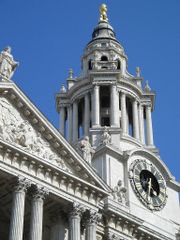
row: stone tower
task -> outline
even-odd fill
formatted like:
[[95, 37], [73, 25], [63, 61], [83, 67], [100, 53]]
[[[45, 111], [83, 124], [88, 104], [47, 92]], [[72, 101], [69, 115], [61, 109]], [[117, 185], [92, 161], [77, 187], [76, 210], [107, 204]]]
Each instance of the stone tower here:
[[[147, 83], [143, 83], [140, 68], [137, 66], [135, 76], [129, 73], [127, 67], [127, 57], [123, 47], [117, 39], [113, 28], [110, 24], [107, 15], [107, 9], [106, 5], [102, 5], [100, 9], [100, 19], [92, 34], [92, 38], [85, 48], [82, 58], [82, 67], [80, 77], [73, 77], [73, 69], [70, 69], [67, 81], [67, 87], [62, 86], [59, 93], [56, 96], [56, 102], [57, 110], [60, 115], [60, 131], [64, 136], [82, 155], [86, 161], [92, 165], [100, 176], [112, 190], [112, 196], [105, 200], [106, 206], [110, 206], [118, 209], [122, 209], [132, 214], [131, 217], [137, 217], [145, 221], [145, 228], [155, 232], [164, 239], [173, 239], [180, 223], [178, 193], [180, 190], [180, 185], [175, 180], [161, 159], [158, 150], [154, 144], [153, 135], [152, 119], [151, 115], [154, 109], [155, 95]], [[147, 239], [138, 237], [132, 239]], [[155, 237], [150, 239], [159, 239]]]

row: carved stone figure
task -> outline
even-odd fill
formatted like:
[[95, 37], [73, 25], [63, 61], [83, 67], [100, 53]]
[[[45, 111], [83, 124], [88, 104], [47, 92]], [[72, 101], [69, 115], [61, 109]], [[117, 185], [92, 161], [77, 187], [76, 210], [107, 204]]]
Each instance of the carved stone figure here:
[[52, 162], [64, 170], [70, 172], [70, 170], [66, 165], [63, 159], [54, 152], [51, 148], [50, 144], [42, 137], [41, 133], [38, 132], [34, 130], [34, 129], [28, 121], [23, 119], [19, 112], [10, 104], [6, 98], [2, 97], [0, 97], [0, 138], [1, 138], [5, 141], [21, 146], [24, 150], [32, 153], [48, 161]]
[[89, 141], [89, 137], [87, 135], [82, 141], [81, 139], [79, 146], [81, 150], [82, 154], [82, 155], [84, 159], [85, 160], [89, 163], [91, 164], [92, 154], [94, 153], [94, 149], [91, 145]]
[[11, 54], [11, 49], [9, 46], [7, 47], [1, 52], [0, 57], [0, 74], [5, 77], [9, 79], [11, 78], [15, 70], [19, 63], [15, 61], [14, 60], [12, 55]]
[[119, 180], [116, 187], [115, 186], [112, 192], [113, 196], [113, 198], [114, 200], [123, 204], [124, 205], [126, 205], [127, 201], [126, 196], [127, 189], [126, 188], [122, 186], [122, 182], [123, 181]]
[[111, 142], [111, 137], [108, 131], [107, 127], [105, 127], [102, 135], [100, 141], [100, 145], [104, 145], [112, 143]]

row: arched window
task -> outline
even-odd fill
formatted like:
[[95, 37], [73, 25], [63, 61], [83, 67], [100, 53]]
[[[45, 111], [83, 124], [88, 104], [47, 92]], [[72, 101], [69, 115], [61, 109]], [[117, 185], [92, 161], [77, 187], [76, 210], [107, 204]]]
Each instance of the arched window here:
[[104, 55], [101, 57], [101, 61], [108, 61], [108, 57]]
[[121, 63], [119, 59], [117, 59], [117, 69], [121, 69]]
[[88, 69], [91, 70], [92, 70], [92, 62], [91, 58], [88, 62]]

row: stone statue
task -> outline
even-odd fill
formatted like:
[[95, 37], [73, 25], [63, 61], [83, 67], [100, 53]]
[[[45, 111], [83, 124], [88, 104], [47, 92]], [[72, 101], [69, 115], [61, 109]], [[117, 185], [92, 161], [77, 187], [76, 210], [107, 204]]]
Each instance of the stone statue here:
[[114, 200], [123, 204], [124, 205], [126, 205], [127, 201], [126, 196], [127, 189], [126, 188], [122, 186], [122, 182], [123, 181], [119, 180], [116, 187], [115, 186], [112, 192], [113, 196], [113, 198]]
[[19, 64], [18, 62], [14, 61], [13, 56], [11, 54], [11, 49], [9, 46], [5, 48], [0, 54], [0, 75], [1, 73], [2, 77], [5, 77], [9, 79], [11, 78], [16, 68]]
[[89, 137], [87, 135], [82, 141], [81, 139], [79, 146], [81, 150], [82, 154], [82, 155], [84, 159], [85, 160], [90, 164], [91, 164], [92, 154], [95, 152], [93, 147], [91, 145], [89, 141]]
[[111, 143], [111, 137], [108, 131], [107, 127], [105, 127], [103, 133], [101, 137], [100, 144], [101, 145], [106, 145]]

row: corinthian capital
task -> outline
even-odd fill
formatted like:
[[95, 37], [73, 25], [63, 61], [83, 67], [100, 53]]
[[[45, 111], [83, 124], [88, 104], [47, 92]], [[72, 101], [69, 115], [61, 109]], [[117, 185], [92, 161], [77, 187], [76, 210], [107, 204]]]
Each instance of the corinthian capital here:
[[71, 209], [70, 215], [73, 216], [81, 216], [85, 211], [86, 210], [84, 206], [77, 202], [73, 202], [72, 211]]
[[19, 176], [18, 176], [17, 180], [16, 178], [14, 185], [13, 183], [14, 187], [14, 190], [17, 192], [23, 192], [27, 190], [31, 185], [31, 184], [30, 180], [26, 179], [25, 177]]
[[102, 216], [101, 214], [94, 210], [90, 209], [89, 212], [88, 216], [89, 215], [87, 218], [87, 223], [95, 223], [96, 224], [101, 220]]
[[44, 200], [47, 195], [49, 194], [49, 190], [47, 188], [37, 185], [36, 186], [32, 194], [33, 195], [33, 199], [39, 200], [37, 199], [41, 200]]

